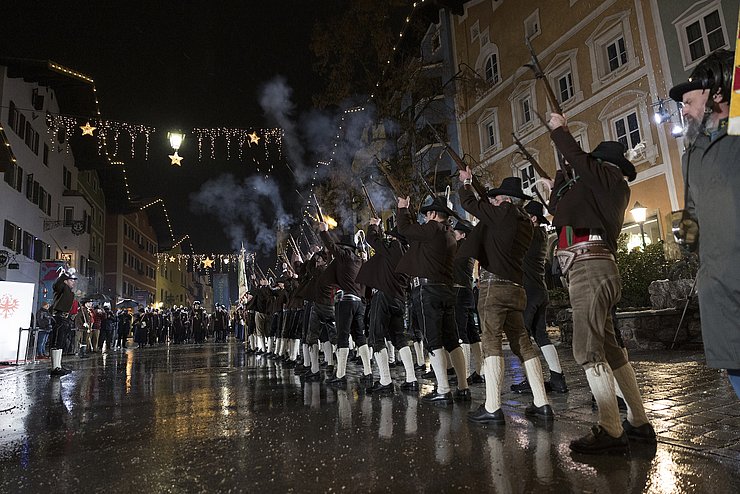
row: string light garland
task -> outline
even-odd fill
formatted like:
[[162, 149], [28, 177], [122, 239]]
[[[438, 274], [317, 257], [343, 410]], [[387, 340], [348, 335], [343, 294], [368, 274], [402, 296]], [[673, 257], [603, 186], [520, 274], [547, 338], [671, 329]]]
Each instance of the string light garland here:
[[159, 198], [141, 207], [139, 211], [144, 211], [144, 210], [157, 204], [161, 204], [162, 209], [166, 220], [172, 242], [174, 242], [174, 235], [170, 219], [164, 200]]
[[245, 147], [259, 146], [260, 139], [264, 141], [262, 145], [266, 157], [269, 158], [271, 148], [277, 148], [279, 158], [282, 159], [282, 144], [284, 132], [281, 128], [244, 129], [219, 127], [217, 128], [194, 128], [193, 131], [198, 143], [198, 162], [202, 161], [203, 157], [203, 153], [204, 141], [207, 141], [210, 149], [210, 160], [216, 160], [216, 141], [223, 137], [226, 145], [227, 160], [231, 159], [232, 145], [232, 141], [236, 141], [239, 161], [243, 161], [244, 151]]

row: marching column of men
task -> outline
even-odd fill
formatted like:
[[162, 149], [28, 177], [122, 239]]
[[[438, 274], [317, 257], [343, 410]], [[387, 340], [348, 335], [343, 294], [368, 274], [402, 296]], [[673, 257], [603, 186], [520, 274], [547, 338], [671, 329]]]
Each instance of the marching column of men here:
[[[374, 254], [366, 261], [352, 234], [335, 236], [323, 222], [319, 226], [323, 248], [304, 259], [293, 259], [286, 304], [280, 308], [288, 319], [283, 325], [283, 340], [295, 343], [278, 345], [276, 353], [309, 382], [323, 381], [319, 356], [322, 351], [328, 386], [347, 387], [347, 364], [353, 343], [363, 371], [360, 381], [368, 393], [390, 393], [395, 391], [390, 369], [394, 347], [405, 371], [401, 390], [414, 393], [419, 387], [415, 372], [424, 369], [422, 343], [428, 352], [436, 388], [421, 399], [426, 402], [445, 405], [470, 400], [469, 384], [485, 383], [485, 402], [467, 416], [472, 423], [503, 424], [506, 420], [500, 404], [504, 375], [503, 336], [523, 366], [527, 379], [512, 385], [512, 391], [532, 394], [532, 402], [523, 412], [535, 421], [551, 422], [555, 415], [546, 392], [569, 392], [557, 352], [546, 331], [547, 288], [544, 274], [548, 240], [544, 206], [523, 192], [520, 178], [508, 177], [481, 198], [471, 189], [472, 174], [469, 169], [459, 172], [461, 207], [478, 220], [475, 226], [461, 219], [452, 228], [450, 219], [456, 215], [446, 200], [438, 196], [419, 210], [425, 221], [419, 225], [407, 198], [398, 198], [397, 227], [383, 232], [380, 219], [371, 218], [366, 239]], [[549, 206], [557, 238], [557, 260], [569, 282], [574, 322], [574, 358], [583, 367], [599, 411], [599, 422], [586, 436], [571, 443], [570, 448], [579, 453], [627, 452], [629, 439], [655, 442], [655, 433], [645, 414], [634, 372], [617, 340], [611, 315], [620, 294], [620, 280], [615, 261], [616, 237], [621, 228], [630, 190], [624, 179], [634, 177], [634, 167], [624, 156], [624, 146], [617, 142], [603, 142], [590, 154], [583, 151], [568, 133], [564, 117], [554, 114], [550, 123], [552, 139], [575, 174], [557, 173]], [[259, 298], [268, 282], [263, 280], [250, 296], [251, 312], [259, 315]], [[619, 390], [627, 403], [627, 419], [620, 423], [616, 395]], [[247, 350], [265, 354], [275, 347], [254, 342], [250, 335]], [[549, 370], [549, 382], [545, 380], [536, 347], [540, 349]], [[372, 382], [370, 348], [378, 369], [379, 381]], [[263, 336], [259, 320], [254, 320], [247, 330]], [[448, 367], [454, 370], [456, 390], [451, 389]], [[473, 290], [477, 264], [478, 294]]]
[[[78, 307], [71, 293], [75, 273], [63, 272], [55, 286], [52, 373], [65, 373], [58, 355], [76, 327], [81, 358], [92, 332], [97, 329], [109, 348], [124, 334], [123, 346], [130, 330], [139, 346], [166, 343], [202, 342], [213, 334], [215, 342], [226, 342], [231, 320], [236, 338], [245, 342], [247, 352], [280, 360], [308, 382], [322, 382], [339, 389], [348, 386], [347, 367], [352, 349], [363, 370], [359, 379], [368, 394], [393, 393], [391, 366], [396, 350], [404, 371], [403, 392], [418, 392], [417, 372], [425, 369], [423, 347], [428, 353], [436, 388], [421, 398], [425, 402], [444, 405], [471, 401], [470, 384], [485, 383], [485, 402], [467, 415], [470, 422], [482, 424], [505, 424], [501, 401], [505, 363], [503, 347], [504, 336], [525, 370], [526, 379], [511, 386], [513, 392], [532, 394], [532, 403], [524, 409], [525, 416], [547, 423], [555, 416], [546, 391], [568, 393], [559, 357], [546, 331], [547, 287], [545, 283], [545, 261], [548, 243], [544, 206], [525, 193], [520, 178], [508, 177], [480, 198], [473, 189], [470, 168], [459, 171], [461, 207], [477, 220], [475, 226], [459, 217], [445, 198], [435, 197], [418, 211], [425, 221], [419, 224], [407, 197], [397, 199], [397, 226], [382, 229], [380, 218], [370, 218], [366, 239], [348, 232], [336, 236], [323, 221], [318, 225], [322, 248], [315, 245], [305, 259], [296, 251], [290, 264], [286, 258], [280, 278], [252, 277], [252, 288], [230, 316], [222, 305], [210, 316], [199, 304], [170, 310], [142, 309], [127, 321], [106, 308], [93, 312], [88, 304]], [[565, 159], [565, 166], [557, 172], [548, 206], [557, 238], [556, 261], [569, 285], [574, 324], [573, 353], [576, 362], [582, 366], [599, 411], [599, 421], [586, 436], [572, 442], [570, 448], [579, 453], [626, 452], [630, 439], [655, 442], [655, 433], [646, 415], [634, 371], [617, 340], [612, 313], [621, 295], [621, 282], [615, 260], [616, 243], [629, 199], [627, 180], [635, 179], [635, 168], [624, 156], [624, 146], [618, 142], [602, 142], [591, 154], [583, 151], [568, 131], [565, 116], [552, 114], [549, 125], [553, 142]], [[628, 417], [621, 422], [616, 393], [623, 394]], [[537, 346], [548, 365], [550, 380], [545, 383]], [[371, 361], [375, 359], [380, 380], [374, 382]], [[366, 258], [366, 246], [372, 247], [373, 256]]]

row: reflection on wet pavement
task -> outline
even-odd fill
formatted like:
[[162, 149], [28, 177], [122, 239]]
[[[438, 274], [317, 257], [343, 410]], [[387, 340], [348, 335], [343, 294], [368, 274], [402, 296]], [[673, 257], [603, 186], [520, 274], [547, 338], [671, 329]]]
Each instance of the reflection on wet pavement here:
[[[572, 457], [567, 442], [584, 433], [595, 418], [584, 377], [573, 364], [568, 370], [571, 393], [551, 396], [558, 417], [553, 425], [540, 424], [526, 419], [522, 411], [532, 396], [505, 393], [503, 399], [507, 425], [489, 428], [471, 425], [465, 420], [467, 411], [483, 400], [484, 386], [474, 386], [473, 402], [440, 408], [421, 403], [417, 394], [367, 395], [357, 382], [359, 368], [350, 370], [350, 385], [337, 391], [319, 383], [306, 383], [275, 361], [246, 355], [241, 345], [227, 344], [133, 350], [66, 362], [76, 371], [61, 378], [50, 378], [40, 365], [0, 372], [0, 410], [11, 409], [0, 413], [0, 492], [144, 491], [159, 492], [379, 492], [442, 492], [474, 489], [489, 492], [740, 492], [740, 439], [737, 402], [730, 399], [722, 376], [688, 357], [678, 361], [676, 355], [646, 361], [633, 357], [649, 414], [661, 439], [657, 447], [633, 445], [630, 456]], [[511, 366], [504, 388], [521, 377], [521, 368]], [[675, 376], [688, 374], [691, 385], [678, 386]], [[430, 390], [430, 382], [423, 382], [422, 394]]]

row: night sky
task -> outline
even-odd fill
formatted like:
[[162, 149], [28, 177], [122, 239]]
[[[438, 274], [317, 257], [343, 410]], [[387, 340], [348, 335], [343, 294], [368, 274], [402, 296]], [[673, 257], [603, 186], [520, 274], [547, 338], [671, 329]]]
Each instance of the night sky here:
[[[259, 128], [276, 125], [267, 119], [259, 103], [260, 88], [276, 76], [282, 76], [293, 91], [292, 99], [296, 106], [296, 117], [310, 109], [312, 95], [324, 86], [311, 69], [310, 39], [315, 20], [324, 18], [344, 3], [339, 0], [246, 2], [38, 2], [5, 0], [0, 8], [0, 49], [3, 56], [52, 60], [90, 76], [95, 80], [103, 118], [155, 126], [149, 159], [126, 160], [132, 195], [145, 199], [163, 196], [169, 210], [176, 236], [190, 233], [196, 252], [231, 252], [231, 247], [218, 223], [208, 216], [192, 213], [188, 205], [190, 195], [209, 179], [228, 172], [242, 178], [256, 172], [252, 165], [222, 160], [197, 162], [197, 141], [187, 138], [179, 154], [186, 156], [182, 168], [174, 168], [167, 157], [172, 151], [166, 141], [166, 131], [177, 128], [187, 130], [197, 127]], [[290, 172], [283, 164], [276, 163], [273, 173], [286, 197], [295, 189]], [[297, 196], [284, 198], [291, 214], [301, 206]]]

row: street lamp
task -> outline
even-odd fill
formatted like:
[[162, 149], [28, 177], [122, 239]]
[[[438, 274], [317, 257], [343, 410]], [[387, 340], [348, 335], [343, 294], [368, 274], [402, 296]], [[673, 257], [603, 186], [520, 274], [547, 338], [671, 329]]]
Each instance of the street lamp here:
[[632, 215], [634, 220], [638, 224], [640, 228], [642, 245], [644, 251], [646, 247], [644, 228], [644, 224], [646, 217], [647, 208], [641, 205], [638, 200], [630, 211]]
[[177, 131], [168, 132], [168, 138], [171, 146], [173, 150], [178, 151], [181, 145], [184, 140], [184, 133]]

